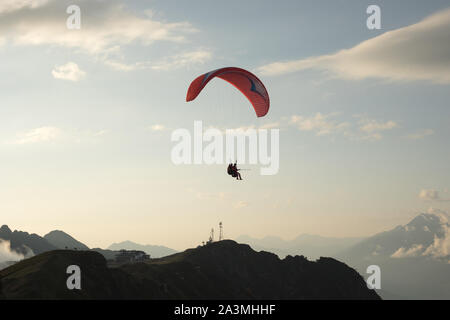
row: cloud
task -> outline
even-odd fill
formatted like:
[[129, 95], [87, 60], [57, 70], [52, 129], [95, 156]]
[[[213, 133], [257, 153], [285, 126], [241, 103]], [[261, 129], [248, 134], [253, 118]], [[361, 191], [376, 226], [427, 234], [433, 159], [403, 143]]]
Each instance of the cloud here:
[[394, 129], [394, 128], [398, 127], [398, 124], [392, 120], [383, 122], [378, 120], [372, 119], [366, 118], [368, 117], [364, 117], [359, 120], [359, 130], [365, 134], [360, 139], [377, 140], [381, 140], [382, 136], [380, 132]]
[[[431, 208], [428, 211], [428, 213], [437, 216], [440, 222], [440, 231], [434, 235], [434, 239], [432, 244], [426, 246], [422, 244], [416, 244], [408, 248], [400, 248], [390, 256], [393, 258], [400, 258], [415, 257], [424, 256], [450, 263], [450, 223], [449, 225], [450, 218], [447, 212], [439, 209]], [[424, 226], [424, 230], [430, 232], [430, 229], [426, 226]]]
[[100, 130], [66, 130], [63, 132], [63, 136], [61, 140], [66, 141], [64, 142], [81, 143], [97, 143], [103, 140], [102, 138], [108, 134], [110, 132], [107, 130], [102, 129]]
[[17, 139], [11, 142], [13, 144], [28, 144], [53, 141], [57, 139], [61, 136], [62, 131], [59, 128], [48, 126], [36, 128], [26, 132], [19, 134]]
[[434, 134], [434, 131], [431, 129], [425, 129], [418, 132], [410, 134], [405, 137], [408, 139], [415, 140], [419, 140], [424, 138], [426, 137]]
[[48, 3], [48, 0], [2, 0], [0, 3], [0, 14], [11, 12], [19, 10], [26, 8], [27, 9], [34, 9], [42, 6]]
[[313, 116], [305, 116], [295, 115], [291, 116], [288, 124], [296, 127], [302, 131], [309, 131], [314, 132], [317, 136], [334, 135], [342, 135], [353, 140], [379, 140], [383, 137], [380, 132], [394, 129], [399, 126], [397, 123], [391, 120], [387, 121], [382, 121], [374, 119], [371, 119], [365, 116], [353, 116], [359, 119], [357, 122], [343, 121], [336, 119], [338, 113], [329, 113], [327, 114], [317, 113]]
[[175, 69], [196, 64], [203, 64], [208, 61], [212, 58], [212, 53], [207, 50], [196, 50], [198, 51], [187, 52], [171, 56], [151, 66], [152, 70], [168, 70]]
[[0, 239], [0, 264], [6, 262], [15, 261], [19, 261], [25, 258], [25, 256], [13, 250], [11, 250], [10, 241]]
[[118, 71], [132, 71], [140, 69], [144, 69], [148, 68], [147, 63], [137, 62], [138, 63], [129, 64], [121, 62], [117, 60], [108, 59], [104, 59], [104, 63], [114, 69]]
[[129, 71], [150, 69], [155, 70], [163, 71], [167, 71], [185, 67], [188, 67], [200, 64], [203, 64], [212, 59], [212, 52], [205, 50], [198, 50], [194, 51], [186, 52], [168, 57], [160, 61], [153, 63], [149, 61], [139, 62], [131, 64], [124, 63], [118, 60], [108, 58], [104, 60], [104, 63], [118, 71]]
[[448, 213], [442, 210], [430, 208], [429, 212], [434, 214], [438, 216], [440, 220], [444, 235], [442, 237], [438, 237], [435, 235], [434, 239], [433, 244], [428, 247], [423, 253], [424, 256], [430, 256], [434, 258], [438, 259], [445, 258], [449, 264], [450, 260], [450, 227], [449, 223], [450, 219]]
[[241, 201], [243, 200], [239, 201], [232, 206], [236, 209], [241, 209], [249, 206], [249, 203], [245, 201]]
[[255, 131], [262, 129], [268, 130], [273, 129], [279, 129], [286, 126], [286, 124], [282, 121], [279, 121], [275, 122], [271, 122], [263, 123], [259, 125], [249, 124], [251, 125], [244, 125], [237, 127], [232, 128], [228, 128], [223, 126], [218, 127], [214, 126], [207, 126], [204, 130], [215, 129], [219, 130], [222, 134], [226, 134], [228, 132], [227, 131], [236, 135], [246, 135], [248, 130], [257, 130]]
[[442, 201], [440, 202], [450, 201], [450, 199], [442, 199], [440, 195], [439, 191], [432, 189], [422, 189], [419, 194], [419, 198], [426, 201]]
[[376, 120], [365, 120], [362, 122], [364, 122], [360, 128], [360, 130], [365, 132], [370, 133], [378, 131], [383, 131], [392, 129], [398, 126], [394, 121], [380, 122]]
[[419, 198], [423, 200], [430, 201], [437, 200], [441, 199], [439, 197], [439, 192], [435, 190], [431, 189], [422, 189], [419, 194]]
[[16, 138], [6, 142], [6, 144], [21, 145], [40, 143], [57, 142], [67, 142], [76, 143], [93, 142], [97, 142], [104, 136], [109, 132], [106, 130], [101, 130], [91, 131], [93, 130], [63, 129], [51, 126], [44, 126], [26, 131], [18, 134]]
[[98, 130], [100, 131], [93, 132], [92, 135], [94, 137], [100, 137], [106, 135], [108, 132], [108, 130]]
[[304, 131], [311, 131], [315, 132], [319, 136], [324, 135], [328, 135], [333, 133], [337, 133], [345, 131], [350, 125], [348, 122], [339, 122], [330, 118], [334, 117], [336, 115], [335, 113], [327, 114], [316, 113], [313, 117], [306, 117], [297, 115], [293, 115], [290, 120], [290, 123], [296, 126], [299, 130]]
[[449, 257], [450, 255], [450, 229], [447, 224], [447, 226], [445, 226], [444, 232], [445, 232], [443, 237], [439, 238], [435, 235], [433, 244], [428, 247], [423, 253], [424, 257], [428, 255], [433, 257], [434, 258], [442, 258]]
[[[187, 36], [198, 31], [187, 21], [171, 22], [157, 20], [147, 9], [143, 15], [135, 14], [124, 5], [125, 1], [115, 0], [104, 1], [98, 0], [80, 0], [76, 3], [81, 9], [82, 26], [80, 30], [69, 30], [66, 26], [66, 20], [69, 16], [66, 12], [67, 7], [73, 3], [61, 0], [36, 1], [26, 0], [3, 0], [0, 6], [0, 44], [9, 44], [17, 46], [46, 46], [76, 49], [80, 52], [92, 55], [99, 60], [114, 68], [126, 70], [145, 66], [147, 62], [142, 63], [128, 64], [119, 59], [122, 46], [134, 45], [149, 46], [157, 42], [163, 42], [182, 43], [187, 41]], [[208, 53], [202, 50], [182, 54], [152, 66], [161, 69], [177, 66], [183, 66], [193, 61], [203, 61], [208, 57]]]
[[266, 130], [273, 129], [277, 129], [281, 126], [280, 122], [269, 122], [271, 123], [266, 123], [259, 126], [260, 129], [268, 129]]
[[153, 131], [163, 131], [167, 128], [163, 125], [159, 124], [155, 124], [151, 126], [150, 125], [150, 129]]
[[365, 41], [349, 49], [345, 49], [333, 54], [311, 57], [297, 60], [282, 62], [277, 62], [262, 66], [257, 70], [264, 75], [280, 75], [308, 69], [314, 69], [325, 70], [336, 76], [347, 79], [355, 79], [378, 78], [397, 81], [425, 80], [438, 83], [450, 84], [450, 8], [430, 16], [415, 24], [387, 32], [381, 35]]
[[414, 245], [410, 248], [409, 249], [405, 248], [400, 248], [390, 256], [393, 258], [399, 258], [416, 257], [420, 255], [424, 247], [421, 245], [415, 244], [417, 245]]
[[80, 80], [84, 77], [86, 73], [80, 69], [78, 65], [77, 64], [72, 62], [68, 62], [67, 64], [55, 67], [56, 68], [52, 70], [52, 74], [54, 78], [59, 79], [72, 81], [76, 82]]
[[442, 224], [448, 224], [450, 221], [450, 219], [448, 214], [446, 211], [436, 208], [430, 207], [427, 211], [427, 213], [432, 214], [438, 216]]
[[379, 140], [383, 138], [380, 132], [392, 130], [400, 126], [394, 120], [382, 120], [372, 119], [366, 116], [355, 115], [348, 121], [338, 119], [339, 112], [323, 113], [319, 112], [313, 115], [293, 115], [289, 117], [282, 117], [277, 121], [264, 123], [259, 125], [250, 125], [231, 128], [220, 127], [218, 128], [210, 126], [205, 129], [217, 129], [225, 134], [227, 130], [234, 131], [236, 135], [240, 133], [245, 134], [247, 130], [272, 129], [278, 129], [282, 130], [293, 127], [301, 131], [311, 132], [318, 136], [334, 136], [341, 135], [351, 140]]

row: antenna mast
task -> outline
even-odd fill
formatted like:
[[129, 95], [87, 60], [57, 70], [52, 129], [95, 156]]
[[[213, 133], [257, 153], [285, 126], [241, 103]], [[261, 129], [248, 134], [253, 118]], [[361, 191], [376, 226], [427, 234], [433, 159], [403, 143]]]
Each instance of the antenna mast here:
[[219, 224], [220, 232], [219, 237], [219, 241], [222, 241], [223, 239], [223, 225], [221, 221]]

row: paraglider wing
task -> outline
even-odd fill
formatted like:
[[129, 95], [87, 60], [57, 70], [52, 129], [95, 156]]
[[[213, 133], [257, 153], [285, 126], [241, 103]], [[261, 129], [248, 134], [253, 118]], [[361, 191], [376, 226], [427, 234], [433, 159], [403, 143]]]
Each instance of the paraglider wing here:
[[187, 94], [186, 101], [188, 102], [194, 100], [199, 94], [210, 80], [216, 77], [220, 78], [230, 83], [243, 93], [251, 103], [258, 117], [262, 117], [266, 115], [269, 109], [270, 101], [268, 93], [264, 85], [255, 75], [248, 71], [240, 68], [229, 67], [215, 70], [202, 75], [196, 78], [190, 85]]

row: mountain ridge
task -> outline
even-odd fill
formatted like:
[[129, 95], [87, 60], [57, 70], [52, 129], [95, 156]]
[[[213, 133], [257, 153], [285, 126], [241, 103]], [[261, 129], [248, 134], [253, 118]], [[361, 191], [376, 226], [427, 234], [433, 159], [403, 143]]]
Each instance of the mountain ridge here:
[[30, 254], [29, 250], [31, 249], [33, 254], [39, 254], [44, 252], [54, 250], [58, 248], [51, 244], [47, 240], [40, 236], [34, 233], [31, 234], [27, 232], [15, 230], [13, 232], [7, 225], [3, 225], [0, 229], [0, 239], [6, 240], [10, 242], [11, 249], [21, 254], [26, 255]]
[[54, 230], [44, 235], [44, 237], [43, 238], [56, 247], [60, 249], [70, 249], [85, 250], [89, 250], [89, 247], [82, 243], [63, 231], [59, 230]]
[[[59, 250], [48, 252], [22, 261], [12, 266], [0, 271], [0, 295], [8, 299], [381, 299], [375, 291], [368, 289], [364, 279], [353, 269], [343, 263], [331, 258], [322, 258], [315, 262], [308, 261], [304, 256], [289, 256], [282, 260], [272, 253], [255, 251], [245, 244], [239, 244], [231, 240], [224, 240], [171, 255], [163, 258], [111, 268], [107, 268], [106, 259], [100, 254], [93, 251], [79, 251]], [[65, 268], [72, 264], [79, 265], [82, 271], [83, 290], [67, 290]], [[43, 288], [38, 284], [47, 283]]]
[[357, 243], [363, 239], [358, 237], [350, 238], [343, 238], [325, 237], [317, 235], [307, 234], [302, 234], [291, 240], [285, 240], [276, 236], [268, 236], [261, 238], [254, 238], [247, 235], [242, 235], [236, 238], [236, 241], [246, 243], [256, 250], [270, 251], [281, 257], [292, 255], [301, 254], [313, 259], [319, 258], [321, 256], [332, 256], [340, 252], [345, 248]]
[[117, 243], [112, 243], [106, 250], [112, 250], [116, 251], [124, 249], [127, 250], [134, 250], [143, 251], [150, 255], [153, 258], [157, 258], [167, 256], [179, 252], [175, 250], [161, 245], [145, 245], [139, 244], [128, 240]]

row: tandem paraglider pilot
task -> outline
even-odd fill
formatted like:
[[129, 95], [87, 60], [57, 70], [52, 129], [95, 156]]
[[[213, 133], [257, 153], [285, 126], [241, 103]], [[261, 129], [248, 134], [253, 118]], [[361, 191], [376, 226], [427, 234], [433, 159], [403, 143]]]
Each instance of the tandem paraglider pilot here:
[[241, 175], [239, 172], [240, 169], [237, 168], [237, 162], [233, 164], [231, 163], [229, 164], [227, 169], [227, 173], [233, 177], [234, 177], [238, 180], [242, 180]]

